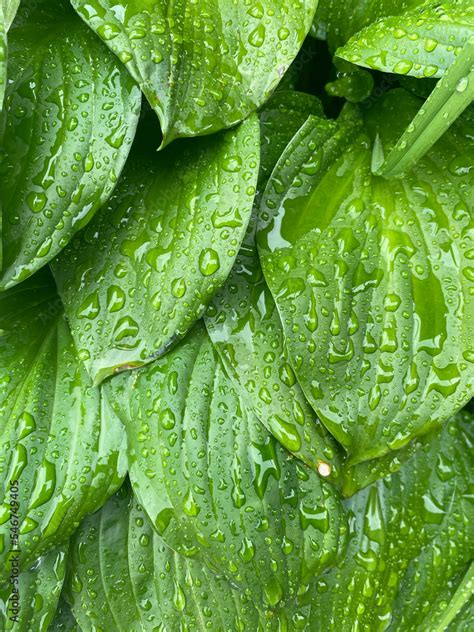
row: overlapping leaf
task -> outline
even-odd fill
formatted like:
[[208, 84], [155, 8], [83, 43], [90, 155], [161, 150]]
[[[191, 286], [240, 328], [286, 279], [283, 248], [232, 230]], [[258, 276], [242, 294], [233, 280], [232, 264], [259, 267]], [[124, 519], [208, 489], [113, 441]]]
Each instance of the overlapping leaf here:
[[22, 570], [18, 575], [12, 574], [11, 578], [13, 582], [0, 589], [0, 624], [2, 631], [27, 632], [47, 632], [54, 616], [66, 574], [66, 549], [62, 547], [50, 552], [36, 561], [30, 568]]
[[317, 4], [316, 0], [265, 0], [254, 3], [229, 2], [225, 0], [197, 0], [191, 3], [180, 0], [171, 4], [163, 0], [151, 3], [145, 0], [133, 2], [105, 0], [72, 0], [73, 5], [81, 16], [98, 34], [126, 65], [160, 118], [165, 145], [177, 137], [209, 134], [238, 123], [263, 104], [272, 92], [296, 55], [311, 25]]
[[203, 313], [210, 299], [228, 276], [246, 230], [256, 189], [259, 159], [259, 131], [257, 117], [252, 117], [237, 128], [208, 139], [185, 141], [158, 154], [137, 150], [132, 156], [120, 184], [109, 203], [90, 225], [61, 255], [53, 267], [76, 343], [91, 375], [96, 382], [121, 369], [144, 364], [161, 355], [192, 326]]
[[425, 0], [379, 0], [375, 2], [371, 0], [330, 0], [319, 0], [312, 32], [316, 37], [327, 39], [330, 48], [333, 52], [340, 46], [346, 43], [352, 35], [383, 17], [397, 15], [418, 8]]
[[337, 568], [330, 570], [319, 578], [313, 604], [311, 632], [335, 630], [342, 632], [356, 630], [417, 632], [421, 630], [441, 632], [445, 630], [462, 630], [463, 612], [457, 626], [455, 618], [472, 596], [472, 569], [469, 564], [474, 554], [474, 509], [472, 496], [473, 436], [472, 415], [462, 413], [449, 422], [439, 437], [417, 453], [395, 474], [359, 493], [347, 503], [351, 528], [347, 553]]
[[[99, 389], [93, 388], [85, 369], [79, 359], [63, 315], [62, 307], [49, 274], [42, 271], [22, 284], [0, 295], [0, 375], [0, 484], [2, 503], [0, 507], [0, 583], [8, 582], [16, 549], [20, 549], [19, 559], [21, 570], [52, 548], [64, 542], [86, 514], [97, 510], [121, 483], [126, 472], [123, 427], [102, 398]], [[14, 526], [14, 547], [11, 540]]]
[[[274, 302], [262, 275], [256, 251], [255, 238], [256, 220], [252, 218], [246, 237], [226, 284], [213, 300], [206, 314], [206, 326], [212, 340], [237, 388], [259, 419], [281, 444], [315, 470], [319, 468], [325, 475], [337, 476], [338, 448], [317, 419], [298, 385], [293, 371], [285, 355], [283, 333]], [[261, 144], [260, 189], [266, 181], [285, 146], [310, 114], [322, 114], [321, 104], [315, 97], [297, 92], [283, 91], [274, 95], [261, 114]]]
[[253, 605], [224, 579], [216, 577], [198, 562], [173, 552], [152, 529], [143, 511], [125, 487], [106, 504], [101, 511], [85, 520], [72, 541], [69, 578], [66, 593], [76, 619], [84, 632], [95, 630], [132, 630], [136, 632], [151, 630], [176, 630], [230, 632], [234, 630], [262, 630], [267, 628]]
[[49, 261], [65, 246], [74, 233], [86, 224], [111, 193], [128, 154], [140, 111], [140, 91], [128, 74], [107, 49], [81, 21], [64, 0], [51, 3], [44, 0], [33, 0], [22, 5], [16, 21], [9, 33], [9, 74], [11, 78], [6, 93], [2, 125], [4, 129], [2, 165], [0, 170], [3, 222], [2, 228], [3, 258], [0, 288], [4, 289], [23, 280]]
[[334, 489], [310, 469], [287, 453], [249, 410], [227, 376], [204, 328], [200, 324], [172, 351], [163, 358], [142, 369], [116, 377], [105, 385], [107, 396], [127, 427], [129, 446], [130, 476], [136, 495], [157, 531], [174, 550], [198, 560], [216, 572], [225, 576], [257, 603], [271, 608], [291, 604], [304, 597], [313, 576], [334, 562], [343, 542], [345, 520], [338, 496]]
[[469, 132], [460, 124], [454, 127], [403, 181], [390, 182], [370, 174], [372, 139], [379, 133], [383, 144], [391, 144], [419, 102], [402, 91], [392, 91], [364, 118], [371, 137], [361, 130], [358, 115], [345, 115], [338, 125], [316, 119], [305, 124], [285, 152], [272, 175], [263, 201], [259, 243], [263, 269], [281, 316], [294, 369], [306, 395], [324, 423], [347, 451], [352, 465], [406, 446], [413, 438], [439, 426], [470, 398], [473, 386], [472, 236], [470, 210], [472, 203], [468, 169], [473, 160], [466, 142]]
[[8, 31], [15, 17], [17, 11], [20, 4], [20, 0], [1, 0], [0, 5], [1, 3], [2, 10], [4, 17], [6, 30]]

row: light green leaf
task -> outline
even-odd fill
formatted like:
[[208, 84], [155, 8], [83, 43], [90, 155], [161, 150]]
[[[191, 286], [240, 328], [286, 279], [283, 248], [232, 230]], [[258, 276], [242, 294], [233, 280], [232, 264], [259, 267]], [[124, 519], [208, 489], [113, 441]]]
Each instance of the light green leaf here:
[[470, 0], [453, 0], [444, 3], [432, 2], [403, 14], [384, 18], [374, 22], [354, 35], [344, 46], [336, 51], [336, 55], [356, 64], [381, 71], [417, 77], [441, 77], [454, 62], [456, 57], [474, 34], [474, 6]]
[[361, 129], [362, 118], [346, 113], [338, 124], [316, 119], [308, 121], [289, 145], [273, 173], [262, 202], [259, 248], [264, 274], [278, 306], [294, 370], [306, 396], [326, 426], [348, 452], [350, 465], [375, 458], [407, 445], [413, 439], [438, 427], [469, 400], [473, 387], [473, 257], [470, 209], [473, 202], [468, 172], [473, 159], [467, 140], [470, 131], [456, 124], [402, 181], [389, 181], [371, 174], [371, 141], [378, 134], [384, 143], [391, 144], [419, 107], [418, 100], [399, 90], [387, 94], [364, 119], [370, 137]]
[[[454, 62], [437, 84], [434, 89], [415, 116], [394, 147], [378, 169], [376, 163], [372, 165], [377, 174], [388, 178], [401, 176], [416, 164], [419, 160], [435, 143], [472, 102], [474, 98], [474, 70], [473, 66], [474, 50], [474, 37], [462, 50]], [[383, 152], [379, 159], [384, 159]]]
[[311, 32], [316, 37], [328, 40], [329, 47], [333, 51], [348, 41], [351, 36], [370, 24], [383, 17], [397, 15], [418, 7], [423, 4], [425, 0], [378, 0], [374, 3], [374, 0], [319, 0], [313, 27]]
[[16, 21], [9, 33], [9, 82], [6, 93], [2, 125], [4, 132], [0, 184], [3, 206], [3, 264], [0, 287], [4, 289], [20, 282], [51, 260], [67, 243], [75, 232], [85, 225], [110, 195], [128, 154], [140, 110], [140, 91], [112, 54], [97, 39], [75, 14], [65, 0], [50, 3], [45, 0], [33, 0], [22, 4]]
[[137, 148], [112, 199], [84, 232], [75, 239], [54, 264], [54, 271], [76, 343], [88, 369], [96, 383], [115, 372], [146, 363], [161, 355], [187, 332], [197, 319], [201, 317], [211, 297], [227, 278], [245, 233], [256, 190], [259, 160], [259, 130], [257, 117], [252, 117], [237, 128], [209, 138], [184, 141], [160, 153]]
[[318, 0], [266, 0], [256, 3], [229, 2], [225, 0], [197, 0], [193, 3], [140, 0], [130, 2], [111, 0], [71, 0], [77, 11], [127, 67], [159, 117], [164, 137], [163, 146], [178, 137], [210, 134], [240, 122], [264, 103], [285, 73], [297, 53], [312, 23]]
[[127, 427], [129, 446], [130, 476], [136, 495], [157, 531], [174, 550], [199, 561], [217, 573], [225, 576], [255, 603], [269, 608], [290, 607], [303, 600], [314, 575], [334, 563], [343, 543], [345, 519], [338, 496], [333, 487], [282, 448], [246, 406], [225, 372], [204, 328], [199, 324], [172, 352], [145, 368], [116, 377], [104, 385], [109, 400]]
[[13, 581], [0, 589], [0, 627], [3, 632], [11, 631], [18, 632], [46, 632], [55, 614], [66, 572], [66, 548], [63, 547], [51, 552], [37, 560], [30, 568], [22, 570], [18, 575], [12, 574]]
[[1, 0], [0, 4], [0, 8], [3, 12], [4, 17], [5, 21], [5, 27], [7, 31], [8, 31], [15, 17], [17, 11], [20, 4], [20, 0]]
[[197, 562], [172, 551], [152, 529], [143, 510], [125, 486], [118, 494], [111, 498], [101, 511], [85, 520], [72, 541], [68, 581], [66, 593], [74, 614], [84, 631], [103, 630], [107, 632], [119, 631], [174, 630], [229, 632], [236, 630], [263, 630], [264, 626], [253, 604], [224, 579], [216, 577]]
[[[10, 548], [21, 548], [20, 567], [25, 568], [40, 556], [65, 541], [87, 513], [97, 510], [122, 482], [126, 472], [124, 448], [125, 439], [123, 427], [102, 398], [99, 389], [93, 387], [76, 351], [63, 315], [62, 307], [50, 275], [42, 271], [26, 282], [0, 295], [0, 454], [4, 455], [0, 461], [0, 484], [2, 503], [0, 507], [0, 583], [8, 581], [11, 565]], [[8, 531], [13, 519], [19, 523], [19, 547], [12, 547]]]
[[398, 472], [354, 496], [346, 505], [351, 526], [347, 552], [338, 566], [321, 576], [317, 583], [311, 616], [314, 623], [311, 632], [334, 630], [345, 632], [356, 630], [411, 632], [443, 632], [469, 598], [469, 578], [473, 568], [468, 565], [474, 554], [474, 508], [472, 498], [472, 444], [474, 439], [472, 414], [462, 413], [448, 423], [439, 437], [414, 455]]

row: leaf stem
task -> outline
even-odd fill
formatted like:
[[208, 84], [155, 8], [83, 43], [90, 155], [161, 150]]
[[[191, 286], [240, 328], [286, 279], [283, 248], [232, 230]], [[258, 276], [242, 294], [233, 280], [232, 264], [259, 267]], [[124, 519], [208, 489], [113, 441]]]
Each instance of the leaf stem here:
[[433, 145], [437, 141], [474, 99], [474, 37], [464, 46], [455, 61], [438, 83], [381, 166], [379, 160], [374, 160], [374, 172], [387, 178], [394, 178], [403, 176]]

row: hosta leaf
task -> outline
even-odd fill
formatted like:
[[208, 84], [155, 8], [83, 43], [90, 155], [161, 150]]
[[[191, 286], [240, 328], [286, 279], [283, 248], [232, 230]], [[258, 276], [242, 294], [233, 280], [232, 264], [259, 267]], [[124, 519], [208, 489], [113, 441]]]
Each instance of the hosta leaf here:
[[17, 11], [20, 4], [20, 0], [0, 0], [0, 8], [2, 9], [5, 21], [5, 25], [7, 32], [10, 27], [15, 17]]
[[71, 544], [70, 571], [67, 594], [75, 616], [84, 631], [101, 630], [112, 632], [116, 630], [132, 630], [136, 632], [148, 630], [176, 630], [230, 632], [237, 630], [258, 630], [259, 616], [254, 606], [225, 580], [216, 577], [197, 562], [173, 552], [152, 529], [136, 499], [124, 488], [106, 504], [102, 510], [84, 521]]
[[337, 47], [347, 42], [351, 36], [370, 24], [383, 17], [397, 15], [418, 7], [424, 4], [424, 0], [379, 0], [375, 2], [371, 0], [337, 0], [319, 0], [312, 32], [316, 37], [327, 39], [331, 50], [335, 51]]
[[[454, 126], [402, 181], [389, 181], [371, 174], [371, 139], [378, 134], [385, 145], [393, 142], [420, 102], [399, 89], [388, 94], [364, 119], [371, 138], [358, 127], [357, 116], [346, 114], [338, 125], [316, 119], [305, 124], [286, 150], [273, 173], [263, 200], [259, 241], [262, 268], [281, 315], [292, 364], [304, 392], [323, 422], [349, 453], [350, 465], [374, 458], [407, 445], [413, 438], [438, 427], [465, 403], [472, 393], [473, 372], [472, 239], [469, 210], [472, 205], [472, 189], [469, 185], [469, 167], [473, 159], [467, 143], [469, 132], [462, 124]], [[342, 152], [343, 140], [349, 147]]]
[[125, 439], [122, 426], [101, 396], [99, 389], [93, 387], [77, 353], [63, 316], [62, 307], [49, 274], [42, 271], [26, 282], [0, 295], [0, 375], [0, 485], [2, 501], [0, 508], [0, 583], [8, 580], [11, 561], [9, 551], [11, 547], [9, 527], [12, 517], [19, 522], [20, 562], [22, 569], [52, 548], [65, 541], [86, 514], [99, 508], [121, 483], [126, 472], [123, 446]]
[[0, 285], [3, 289], [21, 281], [52, 259], [67, 243], [74, 233], [86, 224], [111, 193], [127, 156], [134, 135], [140, 107], [140, 91], [114, 57], [78, 18], [65, 0], [50, 3], [44, 0], [23, 3], [15, 23], [9, 34], [9, 82], [6, 93], [2, 125], [4, 132], [0, 185], [3, 207], [3, 264]]
[[327, 630], [349, 631], [356, 630], [417, 632], [421, 630], [443, 632], [470, 597], [469, 591], [462, 591], [469, 585], [469, 562], [474, 554], [474, 510], [472, 496], [472, 449], [473, 435], [472, 416], [462, 413], [449, 422], [438, 438], [416, 453], [399, 471], [353, 497], [347, 505], [351, 527], [347, 552], [340, 564], [320, 577], [313, 603], [312, 632]]
[[0, 588], [0, 628], [5, 632], [12, 630], [16, 632], [46, 632], [55, 614], [66, 572], [66, 551], [60, 548], [43, 556], [33, 564], [30, 568], [22, 570], [17, 577], [18, 581]]
[[433, 2], [403, 14], [384, 18], [373, 23], [354, 35], [344, 46], [336, 51], [336, 55], [356, 64], [377, 70], [419, 77], [441, 77], [454, 61], [462, 48], [474, 34], [474, 5], [468, 0], [450, 1], [444, 3]]
[[[82, 631], [72, 613], [69, 605], [66, 601], [63, 596], [61, 596], [54, 618], [49, 627], [47, 632], [82, 632]], [[65, 587], [69, 584], [66, 580]]]
[[129, 446], [130, 476], [136, 495], [157, 531], [174, 550], [198, 560], [229, 579], [258, 604], [265, 603], [267, 607], [282, 606], [303, 597], [314, 575], [333, 563], [343, 542], [345, 520], [337, 493], [314, 472], [287, 453], [245, 405], [226, 374], [203, 327], [199, 325], [173, 351], [147, 367], [116, 377], [105, 385], [107, 396], [127, 427]]
[[229, 2], [225, 0], [198, 0], [190, 4], [181, 0], [170, 5], [166, 0], [129, 2], [110, 0], [71, 0], [77, 11], [126, 65], [159, 117], [164, 137], [163, 144], [167, 144], [177, 137], [209, 134], [238, 123], [265, 102], [295, 57], [311, 25], [317, 0], [266, 0], [256, 3]]
[[[285, 355], [282, 329], [273, 299], [266, 285], [259, 265], [255, 242], [256, 218], [252, 218], [246, 237], [226, 284], [213, 300], [206, 314], [206, 326], [212, 340], [237, 388], [241, 390], [247, 404], [265, 426], [285, 447], [312, 467], [328, 475], [337, 463], [337, 447], [319, 423], [296, 381], [294, 373]], [[319, 99], [302, 93], [282, 91], [272, 97], [261, 114], [261, 145], [260, 188], [266, 181], [279, 157], [289, 141], [310, 114], [323, 114]]]
[[234, 129], [209, 138], [183, 142], [157, 154], [153, 149], [145, 153], [138, 147], [131, 157], [120, 184], [109, 203], [90, 225], [61, 255], [54, 266], [55, 274], [77, 345], [95, 382], [121, 369], [144, 364], [161, 355], [194, 324], [203, 313], [211, 297], [227, 278], [246, 230], [256, 189], [259, 158], [259, 131], [256, 116]]

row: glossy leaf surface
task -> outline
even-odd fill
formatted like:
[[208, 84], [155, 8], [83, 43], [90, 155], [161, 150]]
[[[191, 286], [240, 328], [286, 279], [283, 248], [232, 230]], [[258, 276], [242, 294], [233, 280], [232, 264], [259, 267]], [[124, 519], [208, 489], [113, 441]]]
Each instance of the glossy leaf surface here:
[[[225, 580], [216, 577], [198, 562], [186, 558], [171, 550], [151, 528], [145, 514], [133, 496], [124, 488], [106, 504], [102, 510], [84, 521], [71, 543], [70, 574], [66, 592], [76, 618], [84, 632], [99, 631], [132, 630], [136, 632], [152, 630], [176, 630], [230, 632], [234, 630], [264, 630], [255, 607]], [[117, 550], [124, 553], [117, 556]]]
[[259, 159], [259, 127], [255, 116], [237, 128], [211, 138], [184, 141], [159, 153], [134, 152], [116, 192], [109, 203], [84, 232], [75, 239], [54, 264], [55, 275], [76, 343], [88, 369], [96, 383], [114, 372], [144, 364], [161, 355], [188, 330], [203, 313], [211, 297], [227, 278], [245, 233], [256, 189]]
[[20, 0], [1, 0], [0, 4], [2, 5], [2, 9], [4, 17], [6, 30], [8, 31], [15, 17], [17, 11], [20, 4]]
[[[337, 476], [338, 448], [318, 421], [314, 412], [306, 401], [286, 356], [282, 329], [274, 301], [267, 287], [260, 268], [255, 243], [256, 220], [253, 216], [242, 246], [226, 284], [216, 295], [206, 313], [205, 321], [208, 332], [236, 388], [240, 391], [248, 406], [280, 443], [313, 469], [319, 469], [326, 475]], [[259, 191], [267, 180], [282, 151], [310, 114], [323, 114], [319, 99], [302, 93], [283, 91], [275, 94], [261, 113], [261, 158]]]
[[18, 582], [0, 588], [0, 625], [3, 632], [11, 631], [16, 632], [46, 632], [54, 616], [66, 574], [66, 548], [62, 547], [43, 556], [29, 568], [21, 571], [18, 576]]
[[264, 103], [285, 73], [298, 51], [311, 25], [317, 4], [316, 0], [265, 0], [253, 4], [222, 0], [198, 0], [194, 3], [139, 0], [132, 2], [105, 0], [72, 0], [73, 5], [81, 16], [97, 33], [126, 66], [141, 88], [160, 119], [165, 145], [177, 137], [210, 134], [240, 122]]
[[141, 97], [137, 86], [109, 51], [80, 20], [65, 0], [50, 3], [45, 0], [35, 0], [22, 4], [13, 28], [9, 32], [9, 83], [6, 92], [2, 125], [4, 129], [0, 186], [2, 192], [3, 234], [3, 265], [0, 280], [0, 290], [18, 283], [49, 262], [66, 245], [74, 233], [84, 226], [111, 194], [129, 151], [139, 114]]
[[246, 406], [226, 374], [203, 326], [199, 324], [177, 347], [163, 358], [144, 368], [115, 378], [105, 385], [107, 396], [127, 427], [129, 447], [130, 476], [136, 495], [157, 531], [174, 550], [198, 560], [219, 574], [223, 574], [258, 604], [274, 607], [295, 603], [297, 596], [303, 598], [313, 576], [334, 562], [343, 542], [345, 520], [338, 496], [334, 489], [314, 472], [288, 454]]
[[12, 517], [18, 522], [19, 534], [20, 568], [24, 569], [41, 555], [64, 542], [86, 514], [97, 510], [118, 487], [126, 473], [123, 427], [102, 398], [99, 389], [93, 388], [86, 371], [79, 359], [63, 315], [62, 307], [50, 275], [42, 271], [23, 284], [0, 294], [0, 367], [0, 484], [2, 503], [0, 507], [0, 582], [8, 582], [11, 563], [10, 525]]
[[418, 77], [441, 77], [452, 64], [461, 50], [474, 35], [474, 5], [468, 0], [442, 3], [435, 2], [401, 15], [387, 17], [375, 22], [356, 34], [341, 48], [335, 54], [355, 64], [382, 71]]
[[[421, 630], [437, 631], [462, 629], [454, 624], [457, 614], [469, 600], [469, 574], [473, 574], [469, 564], [474, 554], [474, 509], [472, 497], [472, 448], [473, 436], [472, 415], [462, 413], [449, 422], [439, 437], [417, 453], [395, 474], [361, 492], [348, 502], [346, 507], [351, 527], [347, 552], [339, 566], [319, 577], [313, 603], [311, 632], [337, 630], [343, 632], [356, 630], [417, 632]], [[460, 598], [464, 588], [468, 589]]]
[[[470, 399], [473, 379], [472, 235], [471, 224], [472, 193], [467, 166], [473, 163], [467, 140], [469, 131], [460, 124], [453, 127], [402, 181], [390, 181], [371, 175], [371, 145], [377, 134], [384, 146], [392, 144], [418, 107], [419, 101], [399, 90], [389, 94], [364, 119], [370, 136], [360, 129], [358, 115], [345, 113], [335, 130], [333, 124], [316, 119], [305, 124], [286, 150], [272, 176], [263, 199], [259, 243], [262, 266], [282, 319], [292, 364], [304, 392], [323, 422], [348, 452], [351, 464], [372, 459], [407, 445], [414, 438], [440, 425]], [[351, 145], [342, 152], [341, 142]]]
[[375, 2], [370, 0], [324, 0], [319, 0], [312, 32], [316, 37], [327, 39], [330, 48], [333, 52], [340, 46], [344, 44], [357, 32], [383, 17], [398, 15], [409, 10], [415, 9], [422, 5], [424, 0], [379, 0]]

